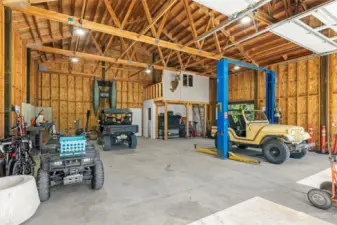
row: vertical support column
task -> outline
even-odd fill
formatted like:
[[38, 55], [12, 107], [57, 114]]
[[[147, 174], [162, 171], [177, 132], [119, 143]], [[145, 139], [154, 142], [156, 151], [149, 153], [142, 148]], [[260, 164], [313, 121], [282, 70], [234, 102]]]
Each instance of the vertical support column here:
[[204, 104], [204, 119], [203, 123], [204, 121], [203, 132], [203, 136], [206, 137], [206, 132], [207, 134], [206, 130], [207, 132], [207, 106], [208, 105]]
[[31, 85], [31, 79], [30, 81], [31, 75], [31, 49], [29, 48], [27, 48], [26, 61], [26, 67], [27, 65], [26, 72], [26, 76], [27, 74], [26, 79], [26, 97], [27, 103], [31, 103], [30, 92], [31, 92], [30, 87], [31, 87], [30, 83]]
[[228, 144], [229, 140], [228, 135], [228, 68], [228, 59], [222, 59], [217, 62], [217, 103], [218, 101], [217, 107], [218, 111], [217, 128], [217, 144], [218, 152], [219, 156], [223, 159], [228, 159]]
[[275, 98], [276, 79], [276, 75], [274, 71], [268, 70], [266, 72], [266, 114], [271, 124], [274, 124], [274, 113], [276, 97]]
[[164, 104], [164, 140], [168, 140], [168, 104], [166, 101]]
[[156, 140], [158, 137], [158, 105], [159, 104], [155, 103], [155, 115], [153, 115], [153, 117], [155, 121], [155, 134], [154, 136]]
[[186, 134], [185, 136], [186, 138], [189, 137], [189, 106], [191, 106], [187, 103], [186, 105], [185, 103], [186, 111], [186, 119], [185, 130]]
[[[320, 74], [321, 72], [320, 87], [320, 100], [321, 104], [320, 109], [320, 122], [321, 126], [325, 126], [326, 126], [326, 137], [329, 137], [329, 130], [330, 126], [328, 124], [328, 111], [329, 113], [328, 106], [328, 69], [329, 65], [328, 58], [330, 56], [322, 56], [321, 59], [321, 69]], [[320, 131], [321, 129], [321, 127], [320, 126]]]
[[12, 12], [10, 8], [6, 7], [5, 8], [5, 35], [4, 42], [5, 40], [4, 49], [4, 65], [5, 71], [4, 75], [5, 85], [4, 101], [5, 113], [4, 118], [5, 122], [4, 133], [6, 137], [10, 134], [11, 120], [11, 100], [12, 90], [11, 86], [12, 74]]

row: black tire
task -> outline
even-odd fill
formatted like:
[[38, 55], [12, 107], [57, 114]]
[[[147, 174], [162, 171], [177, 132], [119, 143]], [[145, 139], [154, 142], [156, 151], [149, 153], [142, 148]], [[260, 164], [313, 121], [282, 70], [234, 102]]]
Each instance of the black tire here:
[[50, 197], [50, 178], [48, 172], [40, 168], [37, 173], [37, 190], [38, 188], [39, 197], [41, 202], [47, 201]]
[[263, 152], [264, 156], [270, 163], [277, 164], [281, 164], [287, 160], [290, 156], [290, 152], [288, 146], [284, 143], [281, 141], [277, 139], [273, 139], [268, 141], [263, 145]]
[[108, 151], [111, 150], [112, 146], [111, 148], [111, 140], [110, 136], [104, 136], [103, 139], [103, 144], [102, 142], [103, 148], [104, 151]]
[[325, 210], [330, 208], [332, 205], [332, 203], [331, 194], [324, 190], [316, 189], [311, 189], [307, 194], [308, 199], [312, 205], [313, 205], [318, 208], [323, 209]]
[[98, 145], [102, 145], [102, 141], [100, 137], [97, 138], [97, 143]]
[[92, 175], [91, 186], [93, 190], [98, 190], [102, 188], [104, 184], [104, 169], [103, 164], [101, 160], [97, 160], [94, 167], [92, 169]]
[[237, 147], [241, 149], [246, 149], [248, 147], [246, 145], [242, 144], [238, 144]]
[[14, 164], [12, 172], [12, 175], [24, 175], [23, 169], [22, 165], [20, 161], [16, 161]]
[[326, 181], [320, 184], [320, 189], [323, 190], [327, 191], [332, 194], [332, 182], [330, 181]]
[[296, 153], [292, 153], [290, 154], [290, 158], [299, 159], [300, 159], [306, 156], [308, 151], [309, 150], [303, 150], [300, 152]]
[[137, 144], [137, 138], [135, 134], [131, 134], [133, 135], [130, 135], [129, 148], [136, 148]]

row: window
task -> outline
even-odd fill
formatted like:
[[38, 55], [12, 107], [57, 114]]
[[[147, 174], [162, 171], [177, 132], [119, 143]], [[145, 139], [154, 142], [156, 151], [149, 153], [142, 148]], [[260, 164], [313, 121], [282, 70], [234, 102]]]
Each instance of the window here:
[[183, 86], [188, 87], [193, 87], [193, 75], [191, 75], [183, 74]]
[[189, 82], [189, 87], [193, 87], [193, 76], [191, 75], [190, 74], [188, 78]]
[[183, 86], [188, 86], [188, 76], [185, 74], [183, 74]]

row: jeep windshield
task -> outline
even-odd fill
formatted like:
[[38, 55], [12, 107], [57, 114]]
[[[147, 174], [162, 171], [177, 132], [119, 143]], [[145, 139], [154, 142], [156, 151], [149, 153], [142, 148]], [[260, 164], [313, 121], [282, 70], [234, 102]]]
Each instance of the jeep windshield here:
[[264, 112], [262, 111], [244, 111], [244, 115], [247, 121], [252, 122], [268, 122], [268, 120]]

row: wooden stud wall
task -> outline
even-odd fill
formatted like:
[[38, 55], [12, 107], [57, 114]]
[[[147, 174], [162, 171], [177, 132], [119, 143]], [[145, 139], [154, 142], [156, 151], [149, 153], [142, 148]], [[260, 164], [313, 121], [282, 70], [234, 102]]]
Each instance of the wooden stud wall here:
[[0, 138], [3, 138], [4, 136], [4, 111], [5, 113], [4, 104], [4, 91], [5, 93], [4, 86], [4, 8], [2, 4], [0, 4], [0, 100]]
[[[12, 42], [12, 77], [11, 84], [12, 88], [11, 93], [11, 101], [12, 105], [17, 105], [21, 107], [22, 103], [27, 101], [26, 100], [26, 83], [27, 85], [26, 78], [26, 73], [27, 65], [26, 58], [27, 51], [18, 33], [13, 30], [12, 33], [13, 37]], [[14, 124], [16, 119], [14, 113], [12, 113], [12, 124]]]
[[[320, 58], [314, 58], [316, 59], [305, 60], [293, 63], [278, 65], [274, 65], [269, 67], [277, 73], [276, 95], [277, 105], [280, 106], [282, 114], [282, 124], [303, 126], [308, 132], [309, 124], [313, 125], [314, 133], [314, 139], [319, 145], [320, 125]], [[258, 72], [258, 110], [265, 106], [265, 76], [264, 72]]]
[[229, 75], [228, 80], [228, 88], [229, 93], [228, 94], [228, 98], [229, 102], [251, 101], [254, 101], [254, 71], [250, 70], [246, 70], [246, 71]]
[[337, 134], [337, 54], [336, 54], [329, 56], [329, 66], [330, 64], [329, 73], [329, 91], [330, 89], [329, 96], [329, 124], [329, 136], [330, 142], [332, 145], [334, 141]]
[[[84, 127], [86, 120], [86, 114], [87, 110], [91, 110], [91, 115], [89, 125], [89, 129], [95, 129], [97, 125], [97, 118], [94, 114], [92, 106], [92, 78], [77, 75], [40, 72], [39, 75], [39, 106], [48, 107], [52, 107], [53, 115], [52, 119], [56, 124], [57, 129], [63, 132], [65, 132], [75, 127], [74, 120], [81, 120], [81, 126]], [[141, 83], [121, 81], [117, 81], [117, 108], [138, 108], [142, 107], [143, 101], [143, 86]], [[102, 107], [109, 107], [106, 99], [101, 102]]]

